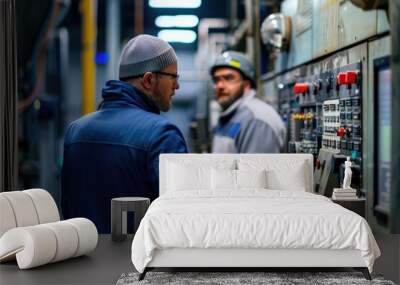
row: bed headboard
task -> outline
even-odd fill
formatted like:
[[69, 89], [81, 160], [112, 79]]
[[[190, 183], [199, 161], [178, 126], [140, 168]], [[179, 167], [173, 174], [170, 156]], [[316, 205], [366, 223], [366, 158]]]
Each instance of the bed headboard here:
[[183, 160], [202, 162], [200, 161], [206, 161], [210, 163], [220, 160], [225, 160], [239, 161], [240, 159], [264, 161], [265, 160], [268, 164], [268, 161], [275, 162], [278, 160], [289, 161], [295, 163], [299, 163], [304, 162], [306, 191], [309, 192], [313, 192], [313, 156], [310, 154], [161, 154], [159, 162], [159, 190], [160, 196], [166, 192], [166, 188], [168, 164], [172, 162], [180, 162]]

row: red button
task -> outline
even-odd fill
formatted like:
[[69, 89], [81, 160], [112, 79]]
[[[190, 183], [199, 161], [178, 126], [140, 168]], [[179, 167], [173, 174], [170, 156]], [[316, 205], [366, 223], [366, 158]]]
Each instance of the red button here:
[[303, 93], [307, 93], [309, 90], [309, 84], [307, 83], [297, 83], [294, 85], [293, 92], [296, 94]]
[[337, 84], [340, 85], [347, 84], [347, 74], [344, 72], [340, 72], [337, 76]]
[[337, 130], [337, 136], [342, 137], [344, 137], [346, 133], [346, 132], [345, 128], [341, 127]]
[[357, 71], [348, 71], [347, 74], [347, 80], [346, 78], [347, 84], [353, 84], [357, 83], [357, 79], [358, 73]]
[[317, 159], [316, 162], [316, 168], [319, 169], [320, 169], [321, 164], [319, 159]]

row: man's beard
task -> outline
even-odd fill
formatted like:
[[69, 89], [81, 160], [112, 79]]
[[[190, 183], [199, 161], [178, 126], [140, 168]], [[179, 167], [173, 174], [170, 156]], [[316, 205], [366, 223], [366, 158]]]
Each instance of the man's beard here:
[[169, 111], [170, 107], [170, 106], [169, 102], [165, 102], [161, 92], [158, 80], [157, 80], [153, 95], [152, 97], [154, 102], [160, 111], [165, 112]]
[[225, 100], [221, 101], [223, 102], [218, 102], [224, 112], [227, 109], [237, 100], [244, 94], [244, 84], [241, 84], [240, 88], [234, 95], [229, 97], [229, 99]]

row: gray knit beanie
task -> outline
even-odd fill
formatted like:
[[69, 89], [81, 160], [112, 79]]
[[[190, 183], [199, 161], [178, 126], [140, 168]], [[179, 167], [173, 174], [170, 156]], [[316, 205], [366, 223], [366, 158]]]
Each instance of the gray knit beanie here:
[[159, 38], [150, 35], [142, 34], [144, 35], [139, 35], [131, 39], [124, 47], [121, 55], [119, 67], [119, 79], [137, 76], [149, 72], [160, 71], [171, 64], [177, 62], [176, 54], [170, 44]]

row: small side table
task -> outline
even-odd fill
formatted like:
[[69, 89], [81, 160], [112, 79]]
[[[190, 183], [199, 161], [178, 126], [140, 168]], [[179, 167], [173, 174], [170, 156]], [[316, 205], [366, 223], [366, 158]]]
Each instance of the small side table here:
[[356, 213], [365, 218], [366, 216], [366, 199], [364, 198], [341, 199], [337, 199], [331, 198], [332, 201], [344, 207], [345, 208], [350, 210]]
[[150, 199], [142, 197], [121, 197], [119, 198], [113, 198], [111, 201], [111, 235], [113, 241], [124, 241], [127, 237], [127, 212], [134, 212], [134, 234], [139, 226], [141, 220], [145, 214], [150, 204]]

